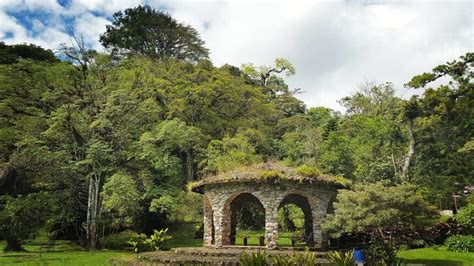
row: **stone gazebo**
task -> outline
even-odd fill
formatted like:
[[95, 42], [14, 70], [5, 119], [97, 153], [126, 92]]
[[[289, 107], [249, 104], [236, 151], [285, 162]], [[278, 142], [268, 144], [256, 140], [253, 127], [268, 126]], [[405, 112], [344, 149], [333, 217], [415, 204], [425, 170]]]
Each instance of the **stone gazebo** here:
[[276, 248], [278, 237], [278, 224], [277, 217], [278, 209], [287, 204], [294, 204], [301, 208], [305, 217], [305, 241], [309, 247], [324, 248], [327, 241], [321, 230], [321, 225], [326, 215], [331, 209], [338, 188], [343, 186], [332, 177], [318, 174], [305, 173], [278, 163], [267, 163], [244, 167], [222, 174], [205, 178], [191, 184], [192, 191], [204, 194], [204, 246], [217, 248], [234, 244], [236, 228], [236, 211], [240, 203], [244, 202], [252, 204], [265, 213], [265, 230], [264, 243], [267, 248]]

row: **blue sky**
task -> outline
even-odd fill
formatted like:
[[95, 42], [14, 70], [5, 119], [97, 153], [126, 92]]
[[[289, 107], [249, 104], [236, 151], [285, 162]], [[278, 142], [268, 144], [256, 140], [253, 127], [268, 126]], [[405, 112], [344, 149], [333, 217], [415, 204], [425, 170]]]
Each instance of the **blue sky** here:
[[337, 101], [353, 92], [363, 81], [393, 82], [399, 96], [406, 97], [418, 92], [404, 88], [403, 84], [415, 75], [429, 70], [436, 65], [455, 59], [466, 52], [474, 50], [474, 1], [411, 1], [357, 0], [335, 1], [273, 0], [208, 1], [108, 0], [0, 0], [0, 40], [9, 44], [18, 43], [33, 43], [55, 50], [62, 43], [71, 44], [71, 34], [83, 37], [88, 46], [99, 51], [104, 50], [98, 41], [100, 34], [105, 31], [105, 25], [110, 23], [113, 13], [140, 4], [148, 4], [155, 8], [166, 10], [180, 21], [191, 25], [198, 30], [211, 52], [211, 58], [216, 66], [228, 63], [238, 66], [251, 62], [256, 65], [271, 64], [276, 57], [285, 57], [296, 66], [296, 75], [287, 79], [291, 87], [302, 89], [305, 93], [298, 96], [309, 106], [325, 106], [342, 111]]

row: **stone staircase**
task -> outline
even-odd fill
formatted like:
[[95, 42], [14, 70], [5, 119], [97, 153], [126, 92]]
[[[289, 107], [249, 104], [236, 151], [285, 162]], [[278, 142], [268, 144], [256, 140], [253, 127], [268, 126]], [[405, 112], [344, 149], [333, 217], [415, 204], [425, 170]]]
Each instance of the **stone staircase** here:
[[[264, 248], [254, 247], [225, 247], [217, 249], [211, 248], [176, 248], [169, 251], [165, 251], [149, 252], [140, 254], [139, 258], [141, 262], [140, 265], [208, 265], [231, 266], [238, 266], [240, 257], [243, 253], [264, 252], [270, 257], [278, 255], [292, 255], [290, 254], [305, 252], [300, 250], [286, 249], [281, 249], [269, 250]], [[325, 258], [326, 254], [325, 252], [315, 252], [317, 258], [314, 265], [330, 265]]]

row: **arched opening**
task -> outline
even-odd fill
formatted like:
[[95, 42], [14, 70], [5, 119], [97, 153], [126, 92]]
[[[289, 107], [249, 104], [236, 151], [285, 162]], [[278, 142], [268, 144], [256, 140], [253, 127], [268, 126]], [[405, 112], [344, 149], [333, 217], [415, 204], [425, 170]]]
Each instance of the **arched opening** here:
[[224, 208], [223, 217], [224, 221], [223, 226], [223, 238], [222, 240], [224, 245], [263, 245], [263, 240], [265, 224], [265, 208], [257, 197], [250, 193], [240, 193], [233, 196], [229, 199]]
[[278, 208], [278, 226], [279, 230], [278, 245], [281, 246], [292, 246], [294, 247], [303, 245], [310, 246], [314, 246], [313, 221], [311, 207], [306, 197], [296, 194], [288, 194], [281, 202]]
[[205, 246], [210, 246], [214, 244], [215, 242], [215, 232], [213, 215], [213, 211], [208, 197], [204, 195], [203, 200], [203, 218], [204, 216], [203, 223], [203, 241]]

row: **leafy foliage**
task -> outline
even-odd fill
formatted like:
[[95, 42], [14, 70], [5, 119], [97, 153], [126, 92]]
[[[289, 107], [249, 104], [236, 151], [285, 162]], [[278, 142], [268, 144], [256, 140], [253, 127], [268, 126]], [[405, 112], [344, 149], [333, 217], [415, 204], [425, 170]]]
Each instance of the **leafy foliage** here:
[[153, 251], [160, 250], [164, 248], [166, 243], [172, 237], [167, 234], [168, 228], [160, 230], [154, 230], [152, 235], [149, 238], [147, 235], [134, 233], [128, 242], [136, 253], [147, 251]]
[[329, 252], [328, 257], [329, 261], [334, 265], [339, 266], [349, 266], [354, 264], [354, 259], [353, 250], [351, 251], [344, 252], [338, 251], [333, 251]]
[[447, 248], [449, 251], [462, 252], [474, 252], [474, 236], [472, 235], [465, 235], [467, 236], [459, 235], [453, 235], [446, 240], [445, 244]]
[[434, 213], [434, 209], [420, 196], [416, 192], [416, 186], [405, 184], [392, 187], [386, 187], [379, 183], [377, 184], [364, 185], [360, 184], [355, 186], [354, 191], [344, 190], [340, 190], [337, 196], [337, 200], [334, 204], [335, 212], [327, 217], [327, 221], [323, 224], [323, 228], [333, 236], [337, 237], [344, 233], [353, 233], [362, 232], [368, 230], [383, 238], [390, 236], [395, 238], [395, 235], [391, 235], [390, 230], [397, 227], [410, 228], [423, 228], [430, 220]]
[[0, 232], [7, 242], [7, 246], [5, 247], [5, 251], [21, 251], [23, 241], [33, 235], [43, 224], [50, 216], [54, 214], [50, 207], [54, 200], [45, 193], [32, 193], [25, 196], [19, 196], [15, 198], [6, 196], [2, 197], [2, 199], [5, 203], [4, 207], [0, 212]]
[[[0, 193], [5, 196], [1, 201], [2, 237], [11, 238], [11, 247], [21, 250], [21, 240], [45, 226], [52, 235], [77, 241], [92, 248], [98, 246], [100, 232], [113, 233], [124, 228], [148, 233], [170, 221], [198, 221], [201, 212], [199, 199], [183, 191], [187, 182], [234, 169], [242, 169], [256, 163], [279, 160], [298, 168], [302, 178], [317, 177], [326, 182], [343, 185], [356, 184], [353, 191], [341, 190], [334, 215], [329, 216], [327, 229], [337, 237], [339, 233], [372, 232], [383, 240], [390, 239], [402, 241], [435, 217], [426, 201], [443, 209], [454, 209], [453, 194], [461, 195], [457, 203], [461, 208], [456, 220], [466, 228], [472, 228], [472, 207], [468, 206], [463, 187], [472, 183], [474, 154], [471, 148], [473, 138], [473, 56], [471, 52], [454, 61], [435, 67], [432, 72], [414, 77], [407, 85], [416, 88], [426, 87], [443, 76], [449, 81], [435, 88], [426, 88], [422, 94], [407, 100], [397, 97], [392, 83], [366, 83], [340, 102], [348, 111], [344, 114], [322, 107], [308, 108], [294, 96], [299, 92], [285, 84], [284, 76], [295, 75], [295, 66], [280, 57], [270, 66], [245, 65], [240, 68], [229, 65], [215, 67], [207, 58], [208, 52], [196, 31], [159, 11], [140, 6], [117, 13], [101, 39], [105, 45], [123, 55], [100, 53], [86, 49], [79, 39], [74, 47], [61, 47], [63, 61], [57, 60], [52, 52], [32, 45], [0, 45], [1, 62], [0, 69]], [[30, 221], [29, 205], [39, 207], [32, 213], [44, 211], [40, 195], [46, 194], [54, 198], [51, 204], [52, 216], [37, 213], [38, 217], [27, 229], [23, 221]], [[439, 242], [456, 230], [452, 225], [440, 225], [431, 228], [434, 235], [427, 238], [428, 243]], [[262, 180], [286, 178], [278, 171], [256, 171], [254, 175]], [[249, 208], [240, 213], [252, 218], [255, 210]], [[394, 231], [404, 236], [397, 240]]]
[[51, 50], [47, 50], [33, 44], [25, 44], [7, 45], [3, 42], [0, 42], [0, 64], [11, 64], [18, 63], [19, 60], [30, 59], [35, 61], [58, 62], [59, 61]]
[[204, 43], [200, 38], [198, 32], [193, 28], [178, 22], [168, 14], [158, 10], [153, 9], [149, 6], [139, 6], [134, 8], [128, 8], [124, 12], [120, 11], [114, 14], [112, 25], [107, 25], [105, 34], [101, 35], [100, 40], [103, 45], [125, 53], [134, 53], [147, 56], [156, 59], [169, 57], [179, 59], [184, 59], [194, 61], [208, 57], [208, 50], [204, 47]]
[[466, 206], [460, 209], [456, 215], [455, 214], [455, 219], [457, 223], [458, 223], [463, 227], [466, 234], [474, 234], [474, 204], [471, 203]]
[[139, 206], [140, 197], [133, 178], [129, 175], [123, 172], [119, 172], [109, 177], [103, 187], [103, 191], [101, 193], [103, 200], [103, 210], [111, 214], [116, 219], [117, 227], [129, 225], [127, 226], [133, 225], [133, 219], [136, 218]]
[[240, 265], [247, 266], [263, 266], [267, 265], [267, 261], [266, 263], [267, 258], [267, 254], [263, 252], [255, 252], [250, 254], [246, 253], [242, 254], [239, 261], [240, 263]]

